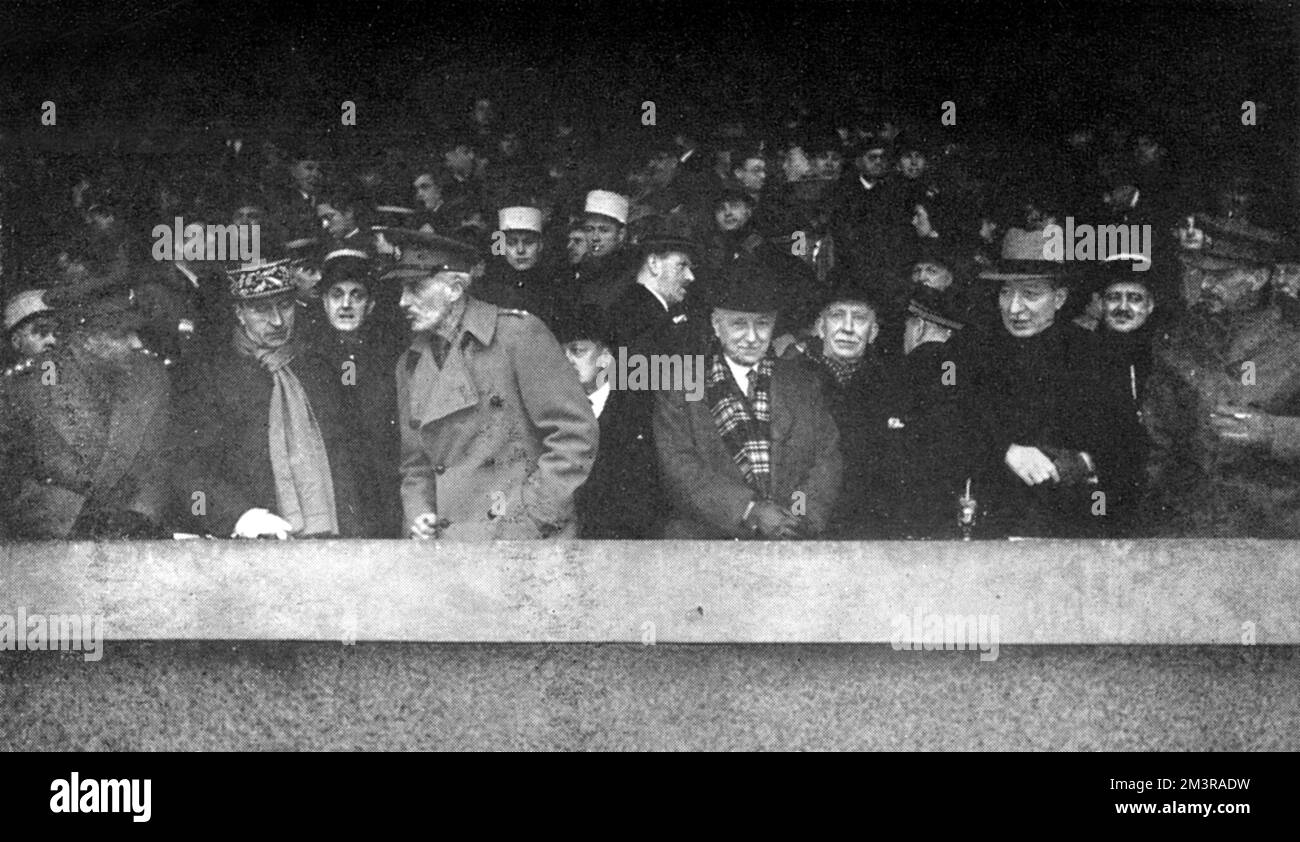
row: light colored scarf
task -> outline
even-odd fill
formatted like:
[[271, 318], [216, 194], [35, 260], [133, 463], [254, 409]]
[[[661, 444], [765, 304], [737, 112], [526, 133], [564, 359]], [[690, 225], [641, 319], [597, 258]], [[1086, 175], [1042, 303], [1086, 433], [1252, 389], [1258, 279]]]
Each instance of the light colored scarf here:
[[269, 408], [269, 451], [276, 488], [279, 515], [292, 525], [297, 536], [337, 535], [339, 531], [332, 474], [321, 431], [303, 386], [289, 366], [300, 350], [294, 341], [273, 350], [256, 346], [240, 326], [235, 328], [235, 347], [239, 353], [256, 359], [273, 377], [273, 388]]

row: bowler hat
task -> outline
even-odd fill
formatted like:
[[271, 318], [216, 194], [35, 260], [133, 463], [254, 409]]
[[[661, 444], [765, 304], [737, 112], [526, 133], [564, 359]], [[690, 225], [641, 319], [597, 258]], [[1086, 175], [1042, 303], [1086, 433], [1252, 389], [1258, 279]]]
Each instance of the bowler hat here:
[[643, 256], [671, 251], [680, 251], [691, 255], [700, 253], [701, 246], [694, 234], [693, 228], [688, 217], [684, 214], [668, 214], [649, 217], [643, 221], [643, 226], [635, 243]]
[[752, 313], [779, 313], [786, 302], [782, 289], [781, 279], [769, 262], [748, 255], [730, 263], [721, 273], [719, 290], [714, 299], [714, 306], [721, 309]]
[[558, 342], [562, 345], [581, 340], [588, 340], [601, 343], [611, 348], [614, 344], [614, 332], [603, 312], [599, 307], [584, 307], [579, 309], [568, 318], [557, 321], [554, 333]]

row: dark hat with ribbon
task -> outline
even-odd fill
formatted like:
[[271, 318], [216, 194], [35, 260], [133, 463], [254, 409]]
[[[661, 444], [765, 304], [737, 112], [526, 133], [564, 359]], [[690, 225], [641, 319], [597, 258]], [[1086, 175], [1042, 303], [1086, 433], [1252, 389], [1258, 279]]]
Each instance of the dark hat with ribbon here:
[[943, 267], [953, 273], [954, 277], [965, 276], [969, 270], [968, 261], [955, 255], [948, 245], [939, 238], [918, 238], [916, 250], [911, 261], [911, 266], [927, 263]]
[[557, 320], [554, 333], [558, 342], [562, 345], [581, 340], [588, 340], [600, 343], [610, 347], [614, 346], [614, 332], [608, 320], [600, 308], [592, 306], [580, 308], [566, 318]]
[[853, 264], [841, 263], [832, 269], [827, 275], [827, 285], [821, 297], [820, 305], [822, 309], [836, 302], [863, 302], [875, 310], [879, 305], [880, 296], [877, 291], [881, 289], [881, 274]]
[[698, 254], [703, 248], [696, 238], [689, 218], [684, 214], [668, 214], [649, 217], [641, 221], [640, 229], [635, 243], [643, 257], [653, 253], [678, 251], [691, 255]]
[[965, 322], [963, 314], [950, 290], [942, 291], [928, 287], [918, 286], [913, 292], [907, 308], [909, 314], [951, 330], [961, 330]]
[[740, 312], [759, 313], [780, 313], [789, 298], [782, 291], [782, 279], [769, 262], [753, 257], [745, 256], [730, 263], [720, 274], [718, 291], [713, 302], [716, 308]]
[[1042, 281], [1048, 283], [1055, 288], [1067, 287], [1071, 286], [1071, 278], [1061, 261], [1003, 259], [980, 271], [977, 277], [983, 281], [992, 281], [1001, 283]]
[[472, 273], [483, 263], [477, 248], [471, 244], [425, 231], [405, 229], [390, 229], [384, 232], [386, 239], [396, 247], [399, 253], [396, 264], [383, 276], [383, 280], [414, 280], [434, 275], [444, 271]]

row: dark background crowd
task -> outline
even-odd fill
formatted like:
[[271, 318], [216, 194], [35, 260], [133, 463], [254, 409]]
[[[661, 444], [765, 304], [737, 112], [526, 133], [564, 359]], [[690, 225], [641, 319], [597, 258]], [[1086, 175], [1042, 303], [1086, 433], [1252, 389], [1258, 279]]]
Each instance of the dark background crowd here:
[[[937, 538], [976, 535], [1290, 534], [1295, 490], [1290, 424], [1300, 416], [1300, 352], [1292, 353], [1297, 177], [1295, 21], [1281, 4], [803, 4], [793, 8], [682, 4], [380, 3], [373, 7], [225, 9], [182, 2], [120, 11], [74, 6], [18, 16], [0, 37], [0, 291], [8, 304], [5, 348], [6, 378], [37, 377], [49, 343], [94, 324], [131, 327], [169, 409], [134, 419], [167, 447], [166, 472], [175, 475], [178, 450], [242, 448], [229, 417], [241, 400], [196, 398], [231, 370], [216, 365], [250, 309], [292, 299], [298, 373], [286, 382], [272, 354], [248, 350], [267, 370], [265, 401], [310, 401], [325, 451], [348, 451], [350, 491], [338, 476], [328, 495], [355, 511], [358, 526], [328, 519], [305, 533], [404, 536], [423, 512], [403, 509], [410, 447], [436, 453], [447, 442], [402, 440], [424, 353], [445, 373], [446, 350], [411, 343], [409, 289], [391, 274], [424, 247], [428, 272], [459, 272], [457, 243], [482, 259], [462, 291], [475, 300], [536, 317], [576, 370], [574, 389], [595, 390], [580, 361], [594, 350], [691, 351], [736, 363], [718, 313], [774, 313], [760, 356], [801, 360], [838, 432], [833, 513], [811, 534], [740, 500], [742, 535]], [[602, 452], [570, 451], [589, 483], [577, 496], [579, 535], [652, 538], [684, 510], [703, 522], [664, 447], [666, 429], [695, 441], [690, 413], [629, 398], [595, 408]], [[1141, 267], [1037, 266], [1040, 232], [1064, 222], [1149, 226], [1153, 236]], [[238, 261], [157, 259], [155, 225], [257, 224], [266, 261], [286, 260], [285, 274], [239, 280]], [[196, 527], [199, 504], [171, 489], [140, 523], [81, 512], [60, 534], [277, 533], [245, 524], [249, 498]], [[298, 452], [291, 433], [288, 457], [233, 478], [211, 466], [257, 462], [213, 456], [190, 484], [276, 488]], [[777, 364], [758, 404], [735, 405], [744, 426], [800, 395]], [[83, 459], [119, 427], [111, 384], [87, 385], [104, 393], [63, 413], [102, 414], [101, 440], [76, 443]], [[628, 289], [651, 288], [675, 326], [672, 340], [653, 334]], [[1060, 300], [1038, 325], [1008, 302], [1036, 283]], [[745, 468], [756, 500], [812, 493], [807, 476], [788, 487]], [[836, 312], [867, 312], [866, 342], [835, 348]], [[660, 259], [689, 259], [680, 299], [662, 293]], [[317, 397], [350, 361], [362, 388]], [[73, 492], [95, 501], [109, 490], [92, 476]], [[716, 523], [679, 537], [723, 537], [729, 528]], [[737, 450], [778, 437], [766, 426]], [[541, 535], [564, 533], [559, 517], [542, 522]], [[1225, 383], [1204, 382], [1205, 369], [1228, 370]], [[1233, 390], [1261, 377], [1266, 394]], [[734, 404], [709, 392], [716, 416]], [[307, 523], [314, 494], [298, 490]], [[957, 383], [937, 381], [955, 360]], [[519, 413], [537, 413], [522, 388]], [[548, 443], [528, 463], [546, 465]], [[435, 239], [401, 242], [413, 230]]]

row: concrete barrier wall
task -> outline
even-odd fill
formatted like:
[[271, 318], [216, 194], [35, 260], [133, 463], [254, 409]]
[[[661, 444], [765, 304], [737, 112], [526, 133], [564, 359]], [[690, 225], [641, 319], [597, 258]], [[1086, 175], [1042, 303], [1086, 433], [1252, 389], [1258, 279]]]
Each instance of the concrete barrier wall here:
[[899, 615], [982, 615], [998, 617], [1000, 640], [1007, 644], [1238, 644], [1251, 634], [1257, 644], [1300, 644], [1300, 543], [1178, 540], [1128, 543], [1055, 541], [894, 543], [587, 542], [478, 545], [410, 542], [166, 542], [127, 544], [30, 544], [0, 546], [0, 614], [20, 606], [35, 612], [101, 614], [109, 639], [338, 640], [477, 642], [617, 642], [748, 643], [891, 642]]
[[[859, 749], [1214, 750], [1300, 749], [1300, 650], [1297, 643], [1298, 554], [1287, 543], [1178, 541], [1143, 544], [1048, 542], [948, 544], [587, 544], [467, 546], [405, 542], [61, 544], [0, 547], [0, 612], [102, 613], [106, 637], [102, 661], [87, 663], [79, 652], [0, 652], [0, 749], [80, 750], [251, 749]], [[900, 651], [889, 644], [897, 615], [927, 613], [998, 616], [1001, 648], [993, 662], [972, 651]], [[1251, 624], [1257, 645], [1242, 645], [1244, 624]]]

